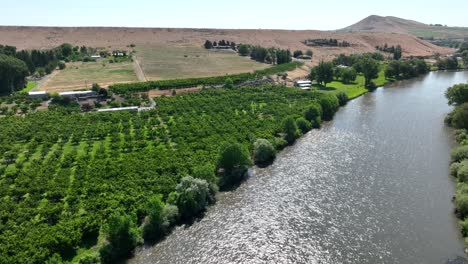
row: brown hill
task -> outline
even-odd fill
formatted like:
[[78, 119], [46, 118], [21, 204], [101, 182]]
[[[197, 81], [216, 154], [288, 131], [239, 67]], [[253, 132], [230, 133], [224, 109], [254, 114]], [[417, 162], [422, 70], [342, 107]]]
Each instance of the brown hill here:
[[385, 32], [405, 34], [409, 34], [409, 28], [416, 27], [428, 27], [428, 25], [412, 20], [408, 20], [396, 17], [390, 16], [385, 17], [374, 15], [372, 15], [350, 26], [338, 31], [349, 32]]
[[393, 45], [401, 44], [405, 56], [428, 56], [435, 53], [446, 54], [453, 52], [453, 50], [437, 46], [405, 34], [339, 32], [307, 30], [239, 30], [209, 29], [176, 29], [154, 28], [117, 28], [95, 27], [32, 27], [0, 26], [0, 44], [14, 45], [21, 49], [39, 49], [55, 47], [63, 43], [70, 43], [74, 45], [82, 45], [107, 48], [123, 48], [130, 44], [145, 44], [170, 45], [185, 44], [202, 45], [206, 39], [213, 40], [219, 40], [223, 39], [240, 43], [258, 44], [267, 47], [280, 47], [294, 50], [298, 49], [305, 50], [309, 48], [301, 42], [306, 39], [333, 38], [351, 43], [352, 47], [310, 47], [314, 52], [315, 61], [322, 59], [327, 60], [340, 53], [362, 53], [375, 51], [375, 46], [384, 44]]
[[382, 17], [384, 16], [372, 15], [346, 28], [338, 30], [338, 32], [382, 32], [391, 33], [408, 34], [422, 38], [433, 39], [458, 39], [462, 40], [468, 37], [468, 28], [464, 27], [449, 27], [438, 24], [434, 25], [430, 25], [419, 22], [413, 20], [409, 20], [391, 16]]

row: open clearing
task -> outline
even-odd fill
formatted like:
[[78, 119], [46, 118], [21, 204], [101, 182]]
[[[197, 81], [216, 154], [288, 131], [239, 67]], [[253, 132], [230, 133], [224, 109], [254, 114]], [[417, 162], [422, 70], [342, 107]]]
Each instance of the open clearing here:
[[93, 82], [105, 87], [114, 83], [136, 82], [138, 79], [134, 71], [132, 62], [114, 63], [108, 63], [107, 59], [102, 59], [95, 62], [81, 62], [69, 63], [64, 70], [55, 71], [39, 88], [39, 90], [44, 90], [50, 92], [56, 92], [74, 90], [86, 89], [86, 84], [90, 88]]
[[207, 50], [203, 48], [192, 45], [162, 46], [164, 45], [137, 45], [136, 49], [137, 53], [137, 57], [140, 62], [146, 78], [149, 80], [173, 79], [184, 78], [218, 76], [222, 75], [249, 72], [270, 67], [267, 64], [255, 62], [249, 58], [240, 56], [236, 53], [232, 51], [221, 51]]

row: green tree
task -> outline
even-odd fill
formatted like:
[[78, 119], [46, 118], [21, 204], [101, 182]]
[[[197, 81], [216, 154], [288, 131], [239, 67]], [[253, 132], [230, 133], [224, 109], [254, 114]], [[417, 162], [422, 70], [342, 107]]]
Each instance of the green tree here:
[[307, 108], [304, 114], [304, 118], [310, 122], [311, 122], [313, 127], [315, 128], [319, 128], [321, 123], [322, 112], [322, 108], [320, 104], [315, 102], [310, 105]]
[[322, 118], [327, 121], [331, 120], [338, 109], [339, 105], [339, 101], [337, 97], [333, 94], [323, 94], [319, 101], [323, 112]]
[[175, 191], [170, 194], [168, 199], [168, 203], [177, 206], [180, 216], [184, 220], [189, 220], [196, 216], [204, 210], [207, 206], [209, 202], [209, 185], [207, 181], [200, 179], [196, 179], [190, 176], [182, 178], [181, 182], [177, 185]]
[[290, 116], [283, 121], [283, 130], [286, 135], [285, 136], [285, 140], [290, 144], [294, 143], [295, 140], [299, 137], [299, 133], [297, 125], [294, 119]]
[[205, 49], [212, 49], [213, 47], [213, 43], [211, 41], [207, 40], [206, 41], [204, 45]]
[[355, 81], [357, 77], [357, 72], [354, 68], [350, 68], [348, 69], [343, 69], [340, 73], [341, 76], [340, 76], [343, 83], [348, 84]]
[[319, 84], [323, 84], [325, 87], [327, 83], [333, 82], [333, 76], [334, 78], [333, 64], [328, 62], [322, 62], [324, 61], [320, 62], [318, 66], [314, 67], [311, 72], [310, 77], [311, 80], [316, 80]]
[[370, 87], [372, 79], [378, 78], [378, 74], [380, 70], [380, 67], [379, 62], [367, 56], [364, 56], [360, 59], [359, 64], [363, 75], [365, 79], [365, 87]]
[[63, 44], [59, 47], [61, 54], [63, 58], [70, 57], [68, 56], [72, 55], [73, 51], [73, 46], [71, 44], [65, 43]]
[[229, 171], [239, 167], [243, 167], [248, 166], [252, 163], [249, 157], [248, 151], [244, 150], [240, 144], [236, 143], [232, 144], [231, 143], [227, 143], [221, 146], [220, 152], [218, 156], [217, 167], [222, 168]]
[[16, 58], [2, 54], [0, 54], [0, 94], [7, 93], [12, 93], [23, 88], [26, 83], [26, 79], [25, 79], [28, 74], [28, 68], [26, 64], [22, 61]]
[[234, 83], [232, 79], [231, 78], [227, 78], [225, 81], [224, 88], [230, 89], [234, 88]]
[[451, 116], [451, 125], [456, 128], [459, 129], [468, 129], [468, 103], [464, 103], [456, 108]]
[[136, 246], [139, 240], [138, 235], [138, 231], [134, 222], [131, 216], [123, 214], [121, 215], [117, 214], [113, 214], [108, 220], [108, 221], [104, 228], [104, 231], [108, 244], [101, 249], [101, 255], [104, 263], [110, 263], [114, 262], [120, 258], [128, 256], [131, 252]]
[[398, 60], [401, 59], [402, 55], [402, 49], [400, 45], [397, 45], [395, 48], [394, 52], [393, 53], [393, 58], [394, 60]]
[[264, 164], [270, 162], [275, 159], [276, 153], [274, 146], [267, 140], [265, 139], [257, 139], [254, 144], [254, 149], [253, 153], [254, 161], [257, 164]]
[[143, 237], [145, 241], [152, 242], [163, 237], [167, 232], [169, 228], [176, 220], [178, 216], [178, 210], [177, 206], [169, 204], [165, 205], [162, 201], [162, 195], [155, 195], [149, 199], [147, 207], [147, 216], [143, 224]]
[[250, 47], [248, 45], [244, 44], [240, 44], [238, 50], [239, 54], [242, 56], [248, 56], [250, 53]]
[[449, 105], [460, 105], [466, 102], [468, 102], [468, 84], [457, 84], [447, 89], [445, 93], [445, 95], [448, 100]]

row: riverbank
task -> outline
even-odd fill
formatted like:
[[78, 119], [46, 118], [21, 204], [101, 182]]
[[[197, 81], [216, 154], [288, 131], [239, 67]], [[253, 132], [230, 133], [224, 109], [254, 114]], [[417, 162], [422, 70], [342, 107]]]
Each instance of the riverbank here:
[[217, 205], [209, 207], [203, 218], [189, 226], [176, 227], [172, 234], [155, 246], [140, 249], [130, 263], [270, 263], [286, 262], [299, 263], [442, 263], [463, 254], [463, 242], [459, 234], [450, 200], [454, 190], [453, 182], [446, 176], [449, 162], [447, 156], [451, 148], [450, 131], [442, 128], [443, 117], [451, 109], [441, 97], [447, 85], [458, 82], [468, 74], [457, 72], [437, 72], [381, 88], [350, 101], [346, 107], [339, 110], [333, 121], [327, 123], [319, 130], [313, 130], [299, 139], [297, 143], [281, 151], [272, 165], [266, 168], [253, 167], [251, 177], [234, 191], [219, 194]]

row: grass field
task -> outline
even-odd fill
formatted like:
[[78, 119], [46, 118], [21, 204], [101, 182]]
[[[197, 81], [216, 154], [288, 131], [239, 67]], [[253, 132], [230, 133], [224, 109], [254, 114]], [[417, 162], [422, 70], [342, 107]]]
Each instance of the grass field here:
[[74, 90], [86, 89], [86, 83], [89, 89], [93, 83], [97, 83], [104, 87], [114, 83], [134, 82], [138, 80], [134, 71], [132, 62], [112, 63], [108, 63], [108, 60], [103, 59], [96, 62], [83, 62], [69, 63], [64, 70], [56, 71], [50, 75], [48, 79], [39, 87], [39, 90], [44, 90], [50, 92], [56, 92]]
[[137, 57], [144, 72], [145, 77], [149, 80], [177, 79], [182, 78], [201, 77], [218, 76], [228, 74], [242, 73], [267, 68], [269, 65], [253, 61], [246, 57], [242, 57], [231, 51], [219, 51], [207, 50], [201, 47], [192, 46], [188, 45], [184, 46], [180, 45], [176, 46], [156, 46], [146, 45], [146, 46], [136, 46]]
[[37, 84], [37, 82], [33, 81], [28, 81], [26, 87], [22, 90], [20, 91], [26, 93], [30, 92], [33, 88], [35, 88]]
[[[346, 84], [338, 81], [334, 81], [330, 83], [325, 87], [314, 85], [318, 90], [326, 92], [330, 92], [334, 93], [343, 92], [347, 93], [349, 99], [355, 98], [369, 91], [364, 87], [365, 81], [363, 76], [359, 75], [354, 83]], [[389, 81], [385, 79], [384, 71], [380, 71], [378, 78], [373, 80], [373, 81], [377, 87], [383, 86]]]

